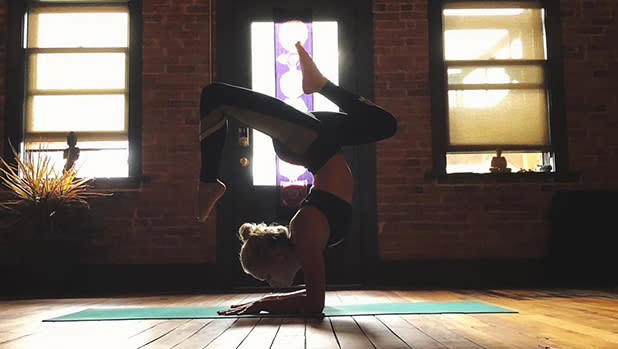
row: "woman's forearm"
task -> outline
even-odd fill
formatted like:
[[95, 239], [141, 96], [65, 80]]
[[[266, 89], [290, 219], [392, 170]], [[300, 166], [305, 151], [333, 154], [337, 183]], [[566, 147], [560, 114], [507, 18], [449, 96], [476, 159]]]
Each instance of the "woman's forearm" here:
[[261, 310], [271, 313], [294, 313], [317, 314], [322, 312], [324, 305], [324, 300], [312, 299], [306, 295], [306, 290], [300, 290], [298, 291], [265, 297], [259, 301]]
[[304, 289], [299, 289], [301, 290], [291, 291], [293, 292], [282, 293], [272, 294], [264, 296], [259, 300], [262, 301], [269, 301], [277, 299], [283, 299], [291, 297], [294, 297], [298, 295], [306, 295], [306, 290]]
[[277, 294], [274, 295], [275, 297], [284, 298], [294, 297], [300, 295], [306, 295], [306, 289], [302, 289], [290, 292]]

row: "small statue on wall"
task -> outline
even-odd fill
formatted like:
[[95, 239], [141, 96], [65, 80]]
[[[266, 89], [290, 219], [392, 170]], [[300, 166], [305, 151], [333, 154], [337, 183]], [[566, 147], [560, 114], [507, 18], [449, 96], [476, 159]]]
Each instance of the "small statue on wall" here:
[[64, 167], [64, 171], [68, 171], [74, 167], [75, 161], [79, 158], [80, 154], [80, 148], [76, 147], [77, 141], [77, 136], [74, 132], [70, 132], [67, 136], [67, 140], [68, 148], [63, 151], [63, 159], [67, 159]]
[[495, 173], [506, 173], [511, 172], [511, 169], [507, 167], [507, 163], [506, 159], [502, 155], [502, 149], [498, 148], [496, 151], [496, 156], [492, 158], [491, 163], [490, 172]]

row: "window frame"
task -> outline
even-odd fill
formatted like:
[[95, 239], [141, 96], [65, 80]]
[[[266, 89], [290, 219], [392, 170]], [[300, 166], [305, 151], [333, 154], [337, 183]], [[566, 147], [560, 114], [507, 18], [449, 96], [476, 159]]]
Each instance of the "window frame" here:
[[[479, 2], [472, 0], [439, 0], [428, 2], [428, 9], [430, 76], [431, 117], [432, 139], [432, 164], [431, 177], [443, 178], [472, 175], [477, 176], [496, 176], [492, 173], [475, 174], [467, 173], [457, 173], [447, 174], [446, 167], [446, 160], [449, 149], [448, 142], [448, 98], [447, 63], [444, 57], [443, 24], [442, 16], [445, 5], [454, 3]], [[560, 11], [559, 2], [548, 0], [521, 0], [517, 2], [529, 2], [545, 9], [545, 21], [547, 58], [544, 69], [548, 112], [548, 123], [550, 146], [540, 151], [549, 151], [554, 154], [554, 160], [555, 168], [552, 174], [558, 176], [565, 176], [569, 172], [566, 124], [564, 104], [564, 88], [561, 32], [559, 15]], [[538, 147], [521, 147], [516, 150], [536, 150]], [[499, 176], [514, 176], [515, 174], [506, 173]], [[502, 0], [492, 0], [492, 2], [510, 2]], [[524, 175], [533, 175], [536, 173], [527, 173]], [[475, 150], [471, 146], [470, 151]]]
[[134, 179], [142, 177], [142, 94], [141, 90], [142, 66], [142, 0], [82, 0], [72, 1], [40, 0], [38, 1], [9, 1], [8, 8], [8, 22], [9, 36], [7, 42], [7, 66], [5, 118], [5, 133], [3, 141], [3, 155], [9, 164], [15, 165], [11, 149], [12, 145], [18, 152], [23, 153], [26, 128], [26, 114], [28, 89], [27, 82], [29, 78], [27, 60], [29, 56], [27, 52], [25, 32], [27, 15], [31, 9], [43, 7], [65, 7], [69, 8], [94, 6], [98, 7], [126, 5], [129, 12], [129, 35], [127, 87], [127, 126], [129, 154], [128, 161], [128, 176], [119, 178]]

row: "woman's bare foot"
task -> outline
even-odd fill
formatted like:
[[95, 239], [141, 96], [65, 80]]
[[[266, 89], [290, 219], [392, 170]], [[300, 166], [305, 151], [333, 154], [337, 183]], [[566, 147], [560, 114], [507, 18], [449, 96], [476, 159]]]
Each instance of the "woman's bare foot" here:
[[217, 180], [214, 182], [204, 182], [200, 181], [198, 189], [198, 219], [201, 223], [205, 222], [216, 203], [226, 191], [226, 186], [221, 181]]
[[303, 91], [305, 94], [309, 94], [320, 91], [325, 84], [327, 80], [320, 72], [315, 64], [312, 59], [299, 42], [296, 42], [295, 46], [297, 50], [303, 78], [302, 85]]

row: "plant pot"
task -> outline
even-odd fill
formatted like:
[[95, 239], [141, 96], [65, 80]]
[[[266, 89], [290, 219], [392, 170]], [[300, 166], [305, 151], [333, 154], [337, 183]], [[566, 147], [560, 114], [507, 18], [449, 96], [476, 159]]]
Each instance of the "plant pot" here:
[[39, 266], [54, 266], [74, 264], [79, 263], [81, 246], [79, 241], [64, 239], [33, 239], [31, 240], [16, 240], [12, 242], [17, 257], [16, 261], [18, 265]]
[[25, 265], [42, 265], [75, 264], [79, 262], [82, 243], [86, 240], [87, 225], [89, 214], [88, 208], [74, 207], [55, 210], [51, 215], [45, 210], [40, 209], [21, 212], [19, 216], [10, 227], [3, 229], [6, 241], [12, 256], [11, 260], [16, 264]]

